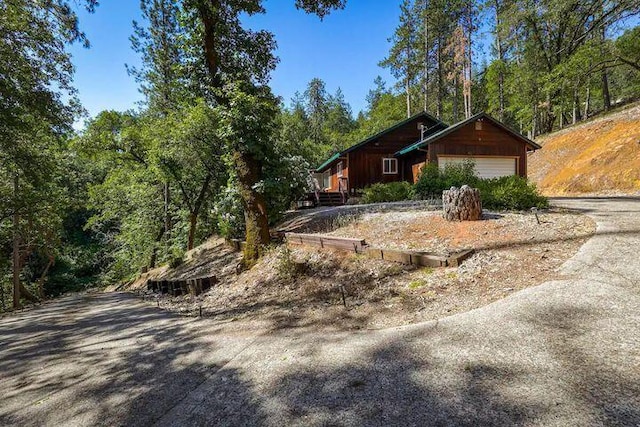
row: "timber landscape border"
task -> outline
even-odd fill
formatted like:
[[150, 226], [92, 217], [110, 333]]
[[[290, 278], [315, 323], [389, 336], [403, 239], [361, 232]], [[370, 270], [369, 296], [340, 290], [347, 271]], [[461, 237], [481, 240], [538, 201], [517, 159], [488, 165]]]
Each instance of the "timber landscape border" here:
[[[466, 249], [446, 256], [420, 251], [410, 251], [370, 247], [364, 239], [347, 238], [318, 234], [292, 233], [285, 233], [285, 241], [288, 246], [305, 246], [367, 255], [368, 258], [424, 267], [457, 267], [474, 253], [474, 249]], [[237, 239], [231, 239], [226, 242], [234, 250], [241, 251], [245, 243]]]

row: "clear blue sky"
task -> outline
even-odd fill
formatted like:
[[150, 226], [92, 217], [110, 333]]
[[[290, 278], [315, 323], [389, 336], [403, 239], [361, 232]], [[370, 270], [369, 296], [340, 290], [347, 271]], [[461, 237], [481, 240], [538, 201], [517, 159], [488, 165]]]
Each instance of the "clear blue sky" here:
[[[261, 28], [274, 32], [278, 45], [277, 56], [281, 59], [270, 83], [274, 93], [282, 97], [287, 104], [296, 91], [304, 91], [307, 83], [316, 76], [325, 81], [329, 92], [333, 93], [339, 86], [343, 91], [346, 99], [351, 105], [355, 114], [365, 106], [365, 98], [376, 76], [380, 75], [391, 84], [393, 80], [387, 71], [379, 68], [377, 64], [388, 53], [389, 45], [387, 40], [392, 34], [398, 22], [400, 0], [371, 1], [367, 0], [348, 0], [346, 9], [335, 12], [321, 21], [316, 17], [295, 9], [293, 0], [268, 0], [264, 2], [267, 14], [252, 17], [245, 22], [255, 29]], [[79, 13], [81, 26], [93, 46], [88, 50], [78, 46], [72, 46], [73, 60], [76, 67], [75, 82], [82, 103], [92, 116], [105, 109], [125, 110], [136, 107], [136, 102], [141, 100], [136, 82], [126, 73], [125, 64], [134, 65], [139, 64], [139, 58], [130, 48], [129, 37], [132, 32], [132, 19], [140, 20], [139, 2], [134, 0], [104, 0], [94, 14]]]

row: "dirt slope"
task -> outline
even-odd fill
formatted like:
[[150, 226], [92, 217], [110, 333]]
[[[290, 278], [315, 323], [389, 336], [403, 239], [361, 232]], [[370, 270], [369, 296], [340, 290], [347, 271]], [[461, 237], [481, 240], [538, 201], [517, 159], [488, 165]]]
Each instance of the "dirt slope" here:
[[622, 110], [564, 130], [536, 139], [543, 148], [529, 156], [528, 176], [546, 195], [561, 195], [587, 193], [616, 194], [633, 194], [640, 193], [640, 104], [636, 103]]

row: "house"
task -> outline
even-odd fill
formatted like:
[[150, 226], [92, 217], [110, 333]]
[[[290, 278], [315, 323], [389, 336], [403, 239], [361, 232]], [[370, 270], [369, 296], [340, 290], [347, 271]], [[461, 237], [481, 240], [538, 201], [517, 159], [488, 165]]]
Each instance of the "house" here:
[[402, 121], [387, 129], [335, 154], [316, 169], [316, 177], [322, 189], [328, 192], [344, 192], [352, 194], [374, 183], [407, 180], [411, 179], [402, 168], [395, 153], [410, 145], [439, 131], [446, 129], [447, 125], [425, 112], [422, 112]]
[[[416, 182], [422, 167], [428, 163], [435, 163], [442, 167], [469, 159], [474, 161], [478, 175], [485, 178], [490, 178], [508, 175], [527, 176], [527, 153], [540, 148], [539, 145], [503, 124], [485, 113], [479, 113], [454, 125], [449, 126], [425, 112], [415, 115], [361, 142], [335, 154], [316, 169], [316, 177], [324, 193], [325, 201], [343, 202], [349, 194], [354, 194], [372, 184], [396, 181]], [[337, 198], [329, 197], [333, 193]]]

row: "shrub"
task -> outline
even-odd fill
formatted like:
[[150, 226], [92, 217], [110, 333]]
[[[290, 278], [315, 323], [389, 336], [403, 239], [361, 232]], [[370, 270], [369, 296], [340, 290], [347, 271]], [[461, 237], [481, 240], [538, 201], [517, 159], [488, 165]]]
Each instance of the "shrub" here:
[[447, 165], [443, 170], [433, 163], [428, 165], [423, 168], [417, 183], [413, 187], [414, 198], [440, 198], [443, 190], [447, 190], [453, 186], [460, 187], [465, 184], [479, 189], [482, 202], [484, 208], [500, 210], [522, 210], [534, 207], [543, 208], [548, 207], [548, 199], [538, 193], [534, 184], [530, 183], [524, 178], [517, 176], [508, 176], [491, 179], [480, 179], [475, 173], [475, 166], [473, 161], [466, 161], [461, 164], [453, 165]]
[[530, 207], [544, 208], [548, 207], [548, 199], [538, 193], [535, 184], [529, 183], [526, 179], [519, 176], [507, 176], [498, 178], [478, 180], [477, 186], [480, 190], [483, 207], [490, 209], [507, 210], [522, 210], [532, 208]]
[[361, 199], [362, 203], [375, 203], [401, 201], [409, 199], [411, 195], [412, 185], [407, 182], [401, 181], [403, 182], [393, 182], [384, 184], [380, 183], [374, 184], [364, 189], [363, 194]]
[[466, 160], [460, 164], [449, 164], [444, 169], [440, 169], [435, 163], [431, 163], [422, 168], [420, 175], [413, 189], [413, 196], [418, 199], [441, 198], [443, 190], [447, 190], [453, 186], [460, 187], [465, 184], [474, 187], [479, 180], [475, 172], [475, 163], [471, 160]]
[[226, 238], [241, 238], [245, 232], [244, 213], [241, 196], [236, 183], [231, 180], [223, 191], [222, 189], [220, 196], [216, 201], [214, 210], [218, 218], [218, 227], [220, 234]]
[[285, 244], [282, 249], [278, 249], [275, 268], [276, 268], [277, 277], [281, 280], [288, 283], [292, 282], [305, 271], [307, 265], [306, 261], [301, 262], [297, 262], [290, 248]]

